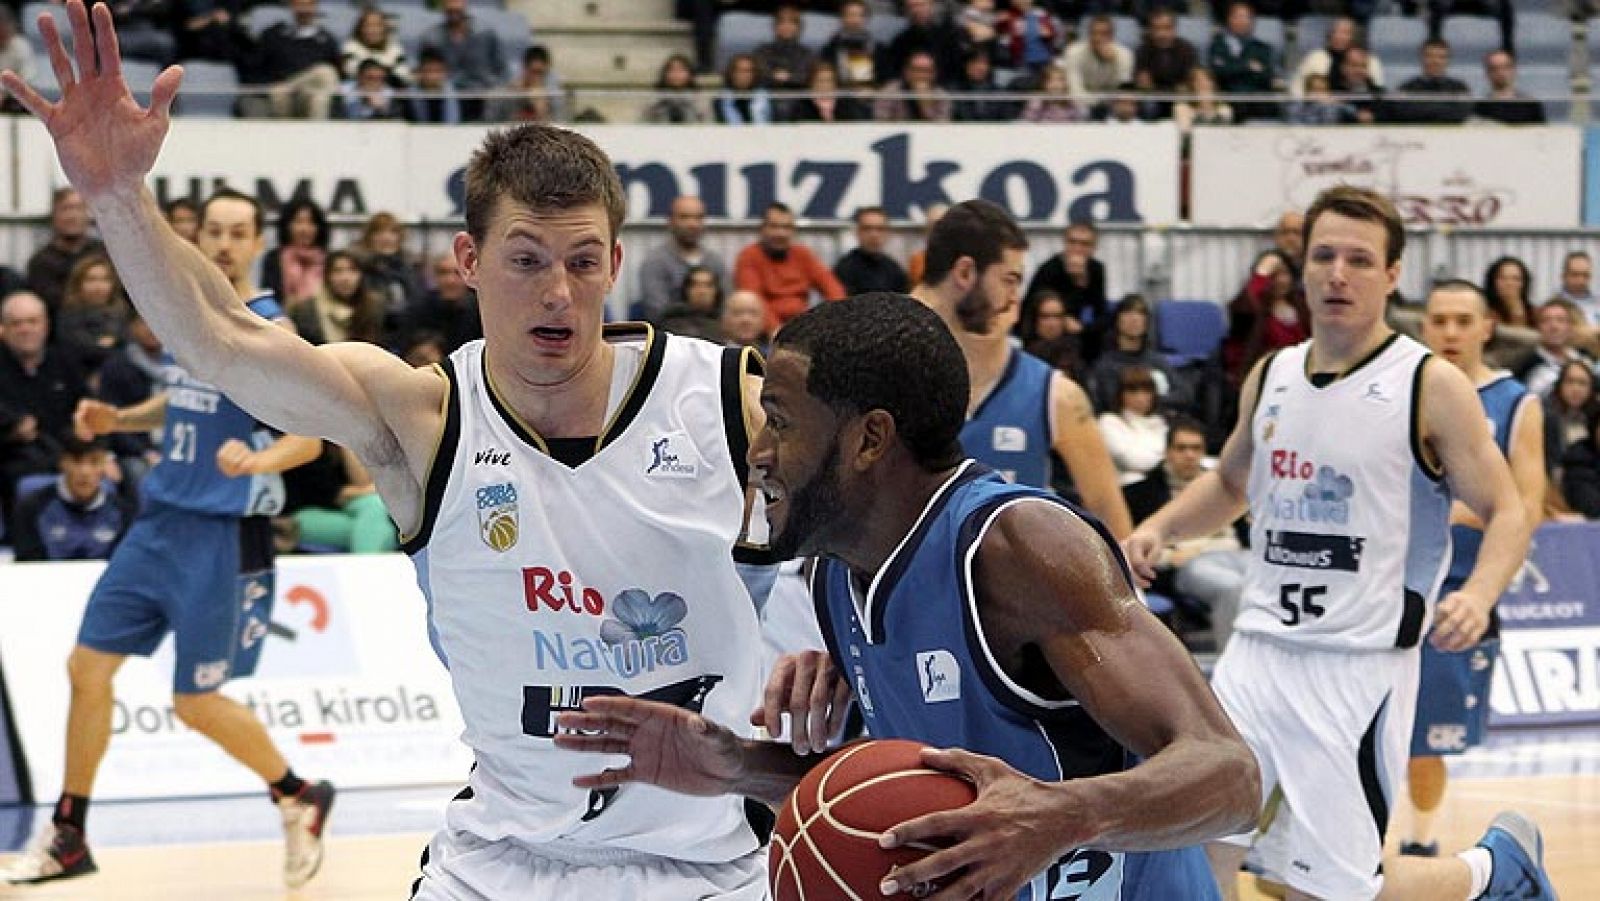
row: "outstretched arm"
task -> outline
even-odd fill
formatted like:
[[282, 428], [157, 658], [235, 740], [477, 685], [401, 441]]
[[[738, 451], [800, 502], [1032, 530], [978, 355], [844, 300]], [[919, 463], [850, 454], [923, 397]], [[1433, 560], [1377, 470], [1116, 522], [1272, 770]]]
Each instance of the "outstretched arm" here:
[[415, 377], [409, 367], [375, 347], [337, 346], [317, 349], [247, 310], [222, 272], [169, 228], [145, 183], [170, 127], [170, 109], [182, 78], [181, 68], [169, 67], [155, 80], [150, 108], [141, 108], [131, 94], [121, 72], [118, 43], [109, 8], [95, 4], [93, 33], [83, 0], [68, 0], [67, 13], [74, 41], [70, 57], [52, 18], [41, 15], [40, 28], [63, 98], [51, 104], [13, 73], [0, 74], [0, 83], [49, 129], [64, 171], [92, 209], [115, 265], [137, 308], [188, 370], [213, 383], [257, 417], [285, 431], [333, 438], [367, 456], [394, 456], [395, 442], [372, 395], [362, 385], [375, 375], [401, 383]]
[[1088, 396], [1079, 385], [1060, 373], [1053, 373], [1049, 387], [1051, 415], [1051, 443], [1065, 463], [1087, 509], [1101, 519], [1117, 539], [1127, 537], [1133, 530], [1131, 518], [1117, 478], [1117, 473], [1093, 413]]

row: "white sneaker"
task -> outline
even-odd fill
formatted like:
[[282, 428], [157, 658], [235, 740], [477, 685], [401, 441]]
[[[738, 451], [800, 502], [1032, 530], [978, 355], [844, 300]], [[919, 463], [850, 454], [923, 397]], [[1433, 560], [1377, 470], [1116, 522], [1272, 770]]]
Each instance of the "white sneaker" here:
[[308, 784], [296, 795], [280, 798], [277, 803], [281, 813], [285, 835], [284, 880], [289, 888], [303, 887], [318, 871], [324, 855], [324, 828], [336, 794], [334, 787], [327, 780]]
[[7, 882], [16, 884], [37, 883], [85, 875], [96, 872], [97, 868], [80, 830], [70, 825], [47, 822], [18, 859], [0, 875]]

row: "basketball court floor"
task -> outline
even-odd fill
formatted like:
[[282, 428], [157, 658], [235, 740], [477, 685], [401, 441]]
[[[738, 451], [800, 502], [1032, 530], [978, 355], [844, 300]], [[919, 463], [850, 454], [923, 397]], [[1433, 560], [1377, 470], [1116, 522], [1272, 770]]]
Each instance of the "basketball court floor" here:
[[[328, 855], [321, 873], [304, 890], [288, 892], [280, 880], [281, 842], [276, 811], [262, 796], [140, 803], [102, 803], [90, 810], [90, 833], [100, 873], [89, 877], [32, 887], [0, 885], [0, 899], [93, 899], [99, 901], [208, 901], [283, 898], [359, 901], [406, 898], [427, 834], [440, 822], [442, 808], [459, 786], [342, 792], [331, 821]], [[1600, 735], [1595, 730], [1531, 730], [1492, 734], [1487, 745], [1452, 763], [1452, 787], [1439, 823], [1444, 846], [1461, 847], [1474, 841], [1495, 812], [1513, 806], [1537, 819], [1545, 832], [1547, 861], [1558, 892], [1569, 901], [1600, 898]], [[22, 846], [48, 808], [0, 809], [0, 848], [10, 852]], [[1401, 814], [1391, 830], [1391, 840], [1405, 830]], [[1246, 880], [1245, 898], [1264, 898]], [[10, 857], [0, 853], [0, 867]]]

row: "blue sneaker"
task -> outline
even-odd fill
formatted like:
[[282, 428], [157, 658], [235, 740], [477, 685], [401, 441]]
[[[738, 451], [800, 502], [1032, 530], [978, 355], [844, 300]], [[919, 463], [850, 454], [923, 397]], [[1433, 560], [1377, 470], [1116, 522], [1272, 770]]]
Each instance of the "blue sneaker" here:
[[1493, 863], [1489, 887], [1481, 897], [1493, 901], [1521, 901], [1525, 899], [1555, 900], [1557, 896], [1543, 867], [1542, 856], [1542, 838], [1537, 826], [1523, 815], [1513, 812], [1503, 812], [1494, 819], [1485, 835], [1477, 844], [1489, 851]]

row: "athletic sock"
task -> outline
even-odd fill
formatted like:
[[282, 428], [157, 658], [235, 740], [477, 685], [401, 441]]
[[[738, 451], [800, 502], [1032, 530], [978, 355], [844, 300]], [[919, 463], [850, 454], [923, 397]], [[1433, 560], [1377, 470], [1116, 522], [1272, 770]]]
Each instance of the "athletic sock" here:
[[86, 818], [90, 802], [90, 797], [65, 793], [61, 793], [52, 816], [52, 822], [58, 824], [68, 824], [74, 827], [81, 833], [85, 830]]
[[1470, 868], [1471, 884], [1468, 899], [1479, 899], [1487, 890], [1491, 881], [1493, 861], [1489, 850], [1482, 847], [1472, 847], [1456, 855]]
[[299, 794], [305, 785], [304, 781], [295, 775], [291, 767], [280, 780], [269, 784], [272, 799], [274, 803], [284, 797], [291, 797]]

